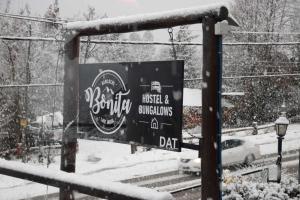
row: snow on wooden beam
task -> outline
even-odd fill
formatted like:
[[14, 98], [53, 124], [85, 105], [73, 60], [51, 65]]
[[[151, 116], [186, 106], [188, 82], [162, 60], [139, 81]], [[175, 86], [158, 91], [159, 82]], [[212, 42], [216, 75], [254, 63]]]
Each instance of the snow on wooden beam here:
[[84, 21], [72, 22], [64, 24], [64, 28], [68, 30], [73, 30], [76, 35], [82, 36], [95, 35], [115, 33], [121, 33], [146, 30], [151, 30], [183, 25], [201, 23], [204, 17], [209, 16], [213, 17], [219, 21], [227, 20], [232, 25], [236, 25], [234, 18], [229, 17], [229, 13], [228, 9], [232, 6], [227, 0], [223, 3], [219, 3], [197, 7], [174, 10], [156, 13], [134, 15], [114, 18], [107, 18], [91, 21]]
[[82, 193], [102, 198], [113, 199], [120, 200], [118, 199], [127, 200], [136, 200], [140, 199], [147, 200], [169, 200], [173, 199], [172, 195], [167, 192], [159, 192], [152, 189], [139, 187], [127, 184], [115, 182], [106, 181], [95, 179], [91, 176], [81, 175], [50, 169], [44, 167], [38, 166], [34, 166], [14, 161], [7, 161], [3, 159], [0, 159], [0, 174], [2, 174], [14, 177], [28, 180], [56, 187], [68, 187], [72, 190], [75, 190]]

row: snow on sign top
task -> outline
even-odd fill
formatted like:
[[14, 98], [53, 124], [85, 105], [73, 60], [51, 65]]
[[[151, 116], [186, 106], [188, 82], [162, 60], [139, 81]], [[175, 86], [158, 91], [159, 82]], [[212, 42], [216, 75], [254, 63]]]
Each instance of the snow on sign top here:
[[[150, 30], [162, 28], [168, 28], [174, 26], [189, 24], [201, 23], [204, 16], [213, 16], [219, 19], [220, 21], [228, 19], [228, 14], [233, 5], [232, 1], [227, 0], [219, 3], [210, 4], [197, 7], [187, 8], [174, 10], [155, 13], [143, 14], [136, 15], [130, 16], [125, 16], [113, 18], [109, 18], [101, 19], [90, 21], [83, 21], [71, 22], [64, 24], [64, 28], [68, 30], [75, 30], [80, 36], [87, 35], [105, 34], [112, 33], [129, 32], [141, 30]], [[234, 19], [232, 22], [234, 23]]]

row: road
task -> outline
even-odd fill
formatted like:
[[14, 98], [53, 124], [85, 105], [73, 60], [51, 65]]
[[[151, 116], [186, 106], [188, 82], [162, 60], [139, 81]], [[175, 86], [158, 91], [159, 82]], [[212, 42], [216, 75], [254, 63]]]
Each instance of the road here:
[[[128, 183], [140, 186], [154, 188], [160, 191], [167, 191], [171, 192], [175, 199], [186, 200], [198, 200], [201, 196], [201, 177], [194, 174], [181, 174], [177, 171], [173, 171], [171, 172], [163, 173], [147, 176], [131, 179], [125, 180], [121, 182]], [[294, 153], [292, 154], [283, 156], [283, 173], [296, 177], [298, 176], [298, 154]], [[276, 155], [272, 155], [261, 159], [256, 161], [253, 167], [255, 169], [262, 167], [266, 167], [272, 165], [276, 162]], [[241, 173], [247, 173], [253, 171], [252, 168], [246, 172], [244, 172], [246, 168], [242, 168], [238, 166], [233, 167], [229, 167], [231, 171], [237, 174]], [[84, 196], [84, 197], [78, 199], [87, 200], [93, 200], [98, 198]], [[264, 174], [258, 174], [258, 176], [262, 176]], [[264, 173], [263, 171], [258, 173]], [[266, 182], [266, 177], [264, 179]]]

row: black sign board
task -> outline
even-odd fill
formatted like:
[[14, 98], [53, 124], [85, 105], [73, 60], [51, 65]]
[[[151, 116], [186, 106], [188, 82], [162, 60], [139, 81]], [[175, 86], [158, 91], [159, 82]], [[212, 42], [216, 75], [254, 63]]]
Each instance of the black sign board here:
[[181, 149], [183, 83], [183, 61], [157, 61], [153, 62], [113, 63], [89, 64], [81, 64], [79, 68], [79, 92], [80, 96], [79, 103], [79, 128], [84, 131], [88, 131], [92, 135], [96, 137], [111, 139], [122, 142], [133, 142], [148, 146], [176, 151], [180, 151]]

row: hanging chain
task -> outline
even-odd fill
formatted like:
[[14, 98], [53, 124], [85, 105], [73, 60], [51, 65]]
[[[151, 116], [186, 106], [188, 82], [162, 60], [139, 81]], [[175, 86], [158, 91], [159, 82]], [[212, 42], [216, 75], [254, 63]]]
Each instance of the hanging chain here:
[[173, 28], [168, 28], [168, 31], [172, 45], [173, 53], [174, 60], [177, 60], [177, 57], [174, 43], [173, 32]]

